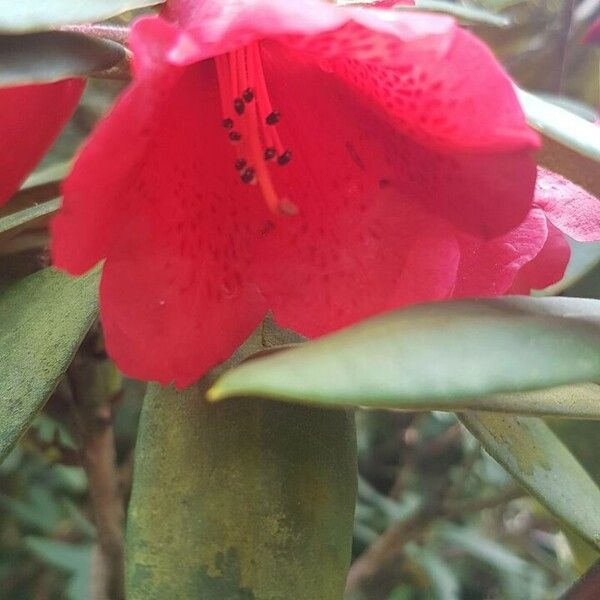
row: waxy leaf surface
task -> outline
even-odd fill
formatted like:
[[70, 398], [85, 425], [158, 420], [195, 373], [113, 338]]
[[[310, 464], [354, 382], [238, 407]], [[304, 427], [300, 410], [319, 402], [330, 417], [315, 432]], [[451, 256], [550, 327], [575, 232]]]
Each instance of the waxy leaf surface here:
[[81, 342], [97, 315], [97, 298], [98, 270], [79, 278], [73, 278], [50, 269], [45, 269], [18, 282], [3, 290], [0, 296], [0, 461], [9, 452], [53, 391], [65, 372]]
[[500, 402], [488, 397], [500, 393], [519, 393], [570, 384], [600, 381], [600, 301], [568, 298], [508, 298], [492, 300], [469, 300], [421, 305], [383, 315], [301, 346], [247, 362], [224, 374], [209, 392], [209, 399], [218, 400], [231, 396], [256, 395], [327, 406], [356, 405], [422, 410], [443, 409], [455, 411], [468, 408], [495, 410], [504, 402], [514, 411], [566, 414], [580, 412], [578, 416], [596, 415], [597, 386], [583, 387], [563, 395], [555, 392], [547, 398], [542, 394], [509, 397]]
[[559, 439], [541, 419], [488, 413], [467, 412], [459, 416], [465, 425], [491, 455], [533, 496], [561, 521], [595, 547], [600, 550], [600, 490], [583, 468]]
[[53, 28], [68, 24], [80, 24], [101, 21], [117, 15], [129, 10], [137, 9], [153, 5], [160, 4], [163, 0], [18, 0], [3, 2], [0, 12], [0, 33], [22, 33]]

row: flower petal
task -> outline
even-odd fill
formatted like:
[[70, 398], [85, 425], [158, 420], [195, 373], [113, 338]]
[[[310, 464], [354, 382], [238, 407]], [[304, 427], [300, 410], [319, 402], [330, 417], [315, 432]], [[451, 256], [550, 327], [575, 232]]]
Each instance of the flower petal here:
[[561, 231], [550, 223], [548, 223], [548, 235], [543, 248], [534, 258], [520, 269], [510, 291], [512, 293], [529, 295], [532, 290], [541, 290], [559, 281], [563, 277], [571, 255], [571, 248]]
[[73, 113], [78, 103], [85, 84], [82, 80], [70, 79], [50, 84], [31, 85], [0, 89], [0, 162], [2, 169], [0, 176], [0, 205], [4, 203], [18, 188], [21, 183], [41, 159]]
[[107, 256], [116, 233], [120, 232], [129, 201], [137, 181], [131, 174], [142, 160], [148, 148], [154, 144], [160, 128], [167, 129], [177, 116], [168, 109], [171, 97], [178, 94], [177, 86], [184, 69], [170, 65], [164, 61], [164, 46], [170, 44], [179, 34], [178, 30], [164, 21], [154, 18], [142, 20], [153, 29], [144, 31], [143, 39], [133, 36], [131, 41], [135, 54], [135, 78], [105, 119], [101, 121], [82, 149], [72, 171], [63, 184], [63, 203], [61, 211], [52, 224], [53, 239], [52, 251], [55, 264], [75, 275], [84, 273]]
[[272, 175], [277, 191], [296, 205], [299, 212], [296, 216], [275, 218], [263, 237], [251, 269], [279, 323], [309, 336], [319, 335], [380, 312], [411, 303], [450, 297], [454, 284], [458, 255], [455, 230], [448, 222], [423, 208], [416, 193], [424, 193], [417, 183], [410, 183], [411, 169], [405, 165], [405, 157], [427, 163], [436, 158], [434, 153], [396, 135], [379, 112], [350, 96], [342, 83], [331, 78], [311, 62], [290, 61], [287, 51], [280, 47], [270, 47], [264, 54], [270, 93], [275, 107], [286, 107], [278, 126], [282, 141], [292, 149], [293, 159], [286, 167], [273, 166]]
[[438, 168], [416, 172], [413, 177], [431, 179], [431, 193], [422, 198], [430, 207], [450, 218], [457, 226], [477, 235], [491, 237], [505, 233], [523, 220], [531, 206], [535, 179], [535, 164], [529, 152], [538, 145], [537, 135], [528, 127], [509, 78], [485, 46], [446, 16], [375, 9], [339, 7], [311, 0], [283, 3], [278, 0], [263, 0], [245, 3], [203, 1], [195, 4], [181, 0], [169, 3], [167, 15], [185, 26], [188, 36], [182, 46], [172, 48], [170, 59], [182, 64], [228, 51], [258, 39], [271, 39], [302, 53], [333, 77], [345, 81], [349, 95], [359, 96], [386, 116], [390, 129], [438, 152]]
[[78, 273], [106, 256], [101, 286], [101, 314], [108, 351], [125, 373], [138, 378], [185, 386], [228, 357], [251, 332], [267, 310], [263, 297], [246, 278], [247, 264], [253, 254], [253, 247], [269, 217], [257, 190], [241, 183], [235, 173], [232, 148], [223, 134], [213, 65], [205, 63], [184, 68], [168, 67], [167, 71], [138, 77], [84, 149], [64, 189], [66, 206], [54, 223], [53, 253], [57, 266]]
[[499, 238], [485, 242], [469, 236], [463, 236], [460, 241], [461, 251], [461, 259], [454, 296], [459, 297], [494, 296], [506, 293], [511, 287], [519, 271], [539, 254], [547, 241], [548, 229], [545, 213], [540, 209], [535, 207], [519, 227]]
[[378, 20], [379, 11], [365, 11], [360, 23], [352, 22], [335, 31], [305, 38], [296, 45], [317, 57], [320, 64], [366, 98], [372, 106], [381, 110], [398, 132], [437, 152], [438, 162], [414, 173], [414, 177], [429, 181], [432, 191], [423, 199], [429, 207], [448, 217], [459, 227], [480, 236], [493, 237], [505, 232], [521, 222], [530, 208], [535, 178], [535, 165], [530, 153], [537, 145], [537, 137], [527, 126], [509, 80], [487, 49], [474, 37], [453, 24], [444, 32], [440, 32], [438, 16], [401, 14], [385, 28]]
[[[109, 354], [126, 374], [140, 379], [157, 381], [164, 385], [172, 383], [181, 388], [191, 385], [211, 368], [228, 358], [258, 324], [266, 312], [266, 306], [257, 289], [247, 284], [241, 264], [231, 258], [228, 253], [244, 252], [244, 244], [234, 226], [239, 221], [227, 220], [225, 213], [233, 208], [233, 197], [225, 197], [217, 213], [210, 218], [207, 213], [215, 204], [204, 206], [204, 212], [185, 214], [185, 208], [176, 211], [174, 216], [162, 202], [150, 220], [131, 221], [129, 228], [130, 237], [121, 237], [107, 258], [101, 282], [101, 318]], [[218, 222], [224, 227], [217, 234]]]
[[541, 168], [538, 171], [535, 200], [535, 204], [543, 209], [550, 221], [559, 229], [575, 240], [583, 242], [600, 241], [600, 200], [596, 198], [580, 187], [560, 175]]

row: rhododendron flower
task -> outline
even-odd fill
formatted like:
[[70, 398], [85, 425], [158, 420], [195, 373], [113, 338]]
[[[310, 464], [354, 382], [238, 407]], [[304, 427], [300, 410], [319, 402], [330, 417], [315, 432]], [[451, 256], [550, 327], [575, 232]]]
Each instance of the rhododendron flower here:
[[270, 308], [279, 324], [315, 337], [378, 312], [414, 302], [452, 297], [459, 282], [462, 292], [501, 293], [509, 289], [519, 268], [539, 252], [546, 241], [545, 216], [537, 239], [491, 253], [495, 238], [530, 220], [536, 170], [530, 154], [539, 141], [526, 124], [509, 80], [486, 47], [446, 16], [338, 6], [314, 0], [173, 0], [161, 17], [146, 17], [135, 23], [129, 42], [134, 54], [134, 81], [86, 144], [65, 184], [63, 209], [53, 224], [53, 255], [56, 266], [78, 275], [106, 258], [101, 285], [101, 311], [108, 351], [127, 374], [185, 387], [232, 353]]
[[41, 159], [73, 113], [84, 88], [84, 81], [76, 79], [71, 79], [52, 83], [20, 86], [0, 89], [0, 205], [6, 202]]

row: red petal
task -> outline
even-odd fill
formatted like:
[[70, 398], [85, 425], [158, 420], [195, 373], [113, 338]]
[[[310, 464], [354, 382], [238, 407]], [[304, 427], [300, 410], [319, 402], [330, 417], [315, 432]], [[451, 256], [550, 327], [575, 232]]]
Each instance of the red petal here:
[[135, 52], [135, 69], [138, 74], [133, 83], [114, 106], [109, 117], [102, 121], [84, 146], [71, 173], [62, 186], [64, 199], [61, 212], [52, 222], [53, 238], [52, 252], [55, 264], [73, 274], [82, 274], [106, 257], [116, 234], [121, 232], [122, 223], [135, 185], [130, 174], [142, 160], [148, 148], [155, 144], [156, 131], [153, 127], [162, 116], [161, 126], [168, 127], [170, 120], [177, 121], [177, 115], [168, 110], [170, 98], [183, 70], [165, 63], [163, 56], [164, 46], [173, 41], [178, 32], [163, 21], [154, 18], [141, 20], [135, 27], [151, 27], [151, 31], [141, 39], [132, 36], [131, 45]]
[[460, 240], [461, 250], [461, 259], [456, 287], [454, 293], [454, 297], [494, 296], [504, 294], [509, 290], [519, 271], [539, 254], [546, 242], [548, 231], [546, 218], [542, 210], [533, 208], [521, 226], [501, 237], [485, 242], [465, 236]]
[[71, 79], [49, 84], [24, 86], [0, 89], [0, 162], [1, 166], [0, 183], [0, 205], [4, 203], [18, 188], [24, 179], [36, 166], [73, 113], [78, 103], [85, 84], [82, 80]]
[[430, 164], [436, 155], [396, 135], [379, 112], [371, 111], [347, 92], [343, 84], [334, 80], [313, 65], [287, 61], [286, 50], [272, 48], [273, 52], [265, 53], [270, 93], [277, 109], [286, 107], [278, 127], [282, 140], [292, 149], [293, 159], [287, 166], [272, 168], [276, 189], [299, 207], [299, 216], [274, 219], [272, 229], [264, 235], [253, 271], [279, 323], [311, 336], [322, 334], [382, 311], [410, 303], [449, 297], [454, 285], [458, 251], [454, 228], [442, 219], [423, 210], [419, 201], [411, 192], [423, 192], [403, 163], [406, 157]]
[[206, 58], [260, 39], [275, 39], [312, 54], [325, 70], [329, 70], [363, 93], [390, 116], [403, 130], [423, 138], [426, 142], [451, 148], [501, 150], [529, 149], [538, 147], [538, 137], [527, 125], [509, 78], [487, 47], [474, 36], [459, 27], [453, 19], [440, 15], [374, 9], [368, 10], [336, 6], [321, 1], [301, 0], [286, 3], [279, 0], [258, 0], [248, 3], [229, 1], [170, 0], [165, 11], [166, 16], [184, 26], [190, 37], [203, 47]]
[[196, 380], [211, 367], [228, 357], [258, 323], [267, 309], [259, 292], [245, 277], [253, 245], [267, 221], [266, 209], [255, 188], [250, 193], [235, 175], [232, 150], [222, 130], [212, 64], [206, 63], [183, 69], [171, 67], [137, 79], [85, 147], [65, 187], [65, 208], [54, 222], [54, 257], [58, 266], [77, 273], [107, 256], [101, 285], [101, 315], [109, 353], [125, 373], [135, 377], [186, 386]]
[[335, 7], [325, 2], [262, 0], [250, 3], [208, 2], [193, 3], [181, 0], [169, 3], [167, 15], [185, 25], [187, 34], [170, 52], [170, 60], [182, 63], [228, 51], [259, 38], [271, 38], [302, 52], [333, 76], [342, 79], [349, 87], [344, 102], [354, 93], [362, 96], [372, 108], [385, 114], [391, 129], [437, 151], [438, 163], [432, 176], [432, 168], [416, 171], [413, 178], [430, 179], [430, 193], [422, 198], [431, 208], [453, 220], [457, 226], [477, 235], [493, 237], [510, 230], [523, 220], [531, 206], [535, 179], [535, 165], [529, 151], [538, 146], [538, 137], [528, 127], [510, 81], [488, 49], [472, 35], [459, 28], [452, 19], [445, 16], [384, 10]]
[[524, 294], [528, 295], [533, 290], [541, 290], [559, 281], [563, 277], [569, 261], [571, 253], [570, 247], [562, 232], [548, 222], [548, 235], [543, 248], [537, 255], [520, 270], [510, 290], [511, 293]]
[[[424, 146], [437, 150], [438, 162], [414, 172], [414, 178], [429, 181], [431, 190], [422, 200], [434, 210], [448, 217], [459, 227], [478, 235], [493, 237], [505, 232], [522, 221], [530, 208], [535, 178], [535, 165], [529, 150], [537, 146], [537, 137], [527, 126], [509, 80], [486, 48], [470, 34], [454, 26], [440, 34], [435, 16], [400, 15], [392, 36], [370, 11], [361, 24], [352, 23], [338, 30], [303, 40], [301, 47], [319, 57], [319, 64], [330, 70], [367, 98], [372, 105], [386, 114], [391, 126]], [[415, 27], [404, 37], [403, 27]]]
[[538, 171], [535, 200], [535, 204], [543, 209], [548, 219], [559, 229], [575, 240], [583, 242], [600, 241], [600, 201], [580, 187], [561, 176], [541, 168]]

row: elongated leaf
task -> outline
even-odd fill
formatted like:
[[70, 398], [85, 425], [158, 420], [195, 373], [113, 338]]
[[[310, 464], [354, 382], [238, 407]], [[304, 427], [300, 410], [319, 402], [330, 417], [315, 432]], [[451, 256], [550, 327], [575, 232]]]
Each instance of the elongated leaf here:
[[160, 4], [163, 0], [17, 0], [13, 2], [2, 2], [2, 7], [0, 11], [0, 33], [20, 33], [45, 30], [68, 24], [74, 24], [96, 22], [104, 20], [129, 10]]
[[0, 55], [2, 59], [2, 67], [0, 71], [0, 86], [12, 86], [38, 82], [50, 82], [76, 76], [82, 76], [112, 67], [122, 61], [126, 56], [124, 47], [112, 41], [92, 38], [78, 33], [54, 31], [21, 35], [0, 35]]
[[557, 97], [549, 97], [545, 99], [522, 92], [521, 97], [531, 125], [536, 127], [536, 118], [540, 124], [543, 141], [542, 147], [537, 156], [539, 163], [543, 166], [561, 174], [600, 198], [600, 165], [597, 159], [597, 152], [592, 152], [593, 156], [579, 147], [580, 143], [592, 140], [596, 148], [600, 142], [600, 128], [594, 123], [596, 116], [593, 111], [585, 112], [586, 107], [577, 105], [573, 100]]
[[[369, 320], [316, 341], [245, 363], [223, 375], [209, 392], [209, 399], [216, 400], [237, 395], [256, 395], [332, 406], [351, 405], [420, 409], [445, 408], [456, 410], [467, 407], [497, 407], [499, 402], [485, 397], [498, 393], [513, 393], [587, 381], [600, 381], [600, 301], [565, 298], [505, 298], [492, 300], [472, 300], [428, 304], [398, 311]], [[546, 403], [546, 410], [556, 402], [563, 404], [556, 412], [568, 410], [569, 398], [561, 400], [560, 394], [545, 402], [542, 395], [522, 400], [527, 412], [533, 410], [537, 402]], [[582, 388], [580, 398], [586, 406], [582, 413], [592, 410], [594, 393]], [[517, 409], [520, 401], [512, 398], [512, 409]]]
[[86, 544], [81, 545], [69, 544], [54, 540], [30, 536], [25, 539], [25, 547], [44, 562], [68, 573], [70, 577], [66, 590], [67, 600], [80, 600], [89, 596], [89, 583], [92, 560], [91, 559], [91, 546]]
[[204, 402], [199, 386], [180, 392], [151, 385], [144, 403], [136, 449], [135, 475], [127, 529], [127, 599], [132, 600], [200, 599], [205, 600], [340, 600], [350, 559], [356, 484], [356, 441], [352, 415], [343, 411], [324, 411], [309, 407], [289, 406], [257, 399], [239, 400], [216, 406]]
[[523, 90], [517, 89], [517, 93], [530, 125], [544, 135], [596, 161], [600, 161], [600, 132], [598, 127], [573, 113]]
[[460, 415], [461, 420], [487, 451], [492, 456], [541, 503], [560, 520], [595, 547], [600, 549], [600, 490], [566, 447], [542, 420], [529, 417], [518, 417], [489, 413], [468, 412]]
[[473, 6], [466, 6], [445, 0], [416, 0], [415, 7], [399, 5], [395, 7], [398, 10], [416, 10], [428, 12], [439, 12], [449, 14], [463, 21], [473, 23], [477, 23], [501, 27], [505, 27], [511, 24], [511, 20], [508, 16], [491, 12], [481, 8]]
[[57, 162], [47, 167], [36, 169], [24, 182], [20, 189], [24, 190], [44, 185], [63, 179], [69, 171], [73, 161], [65, 161]]
[[0, 235], [35, 220], [55, 213], [60, 208], [60, 199], [55, 199], [24, 209], [0, 218]]
[[[563, 278], [558, 282], [538, 292], [535, 292], [536, 295], [557, 295], [568, 289], [579, 282], [600, 265], [600, 243], [581, 243], [570, 240], [571, 250], [571, 257], [567, 269]], [[580, 294], [573, 294], [578, 296]]]
[[[562, 175], [568, 179], [579, 185], [598, 198], [600, 198], [600, 165], [596, 160], [584, 155], [568, 146], [544, 136], [542, 148], [537, 154], [538, 162], [543, 166]], [[600, 127], [595, 126], [598, 132], [600, 138]]]
[[30, 423], [52, 392], [67, 368], [74, 354], [97, 314], [97, 285], [99, 272], [95, 271], [81, 278], [72, 278], [51, 269], [45, 269], [11, 286], [0, 295], [0, 459], [4, 458]]
[[420, 547], [411, 542], [405, 546], [405, 552], [409, 558], [411, 560], [424, 571], [438, 600], [460, 600], [460, 584], [457, 576], [446, 562], [441, 557], [424, 547]]

